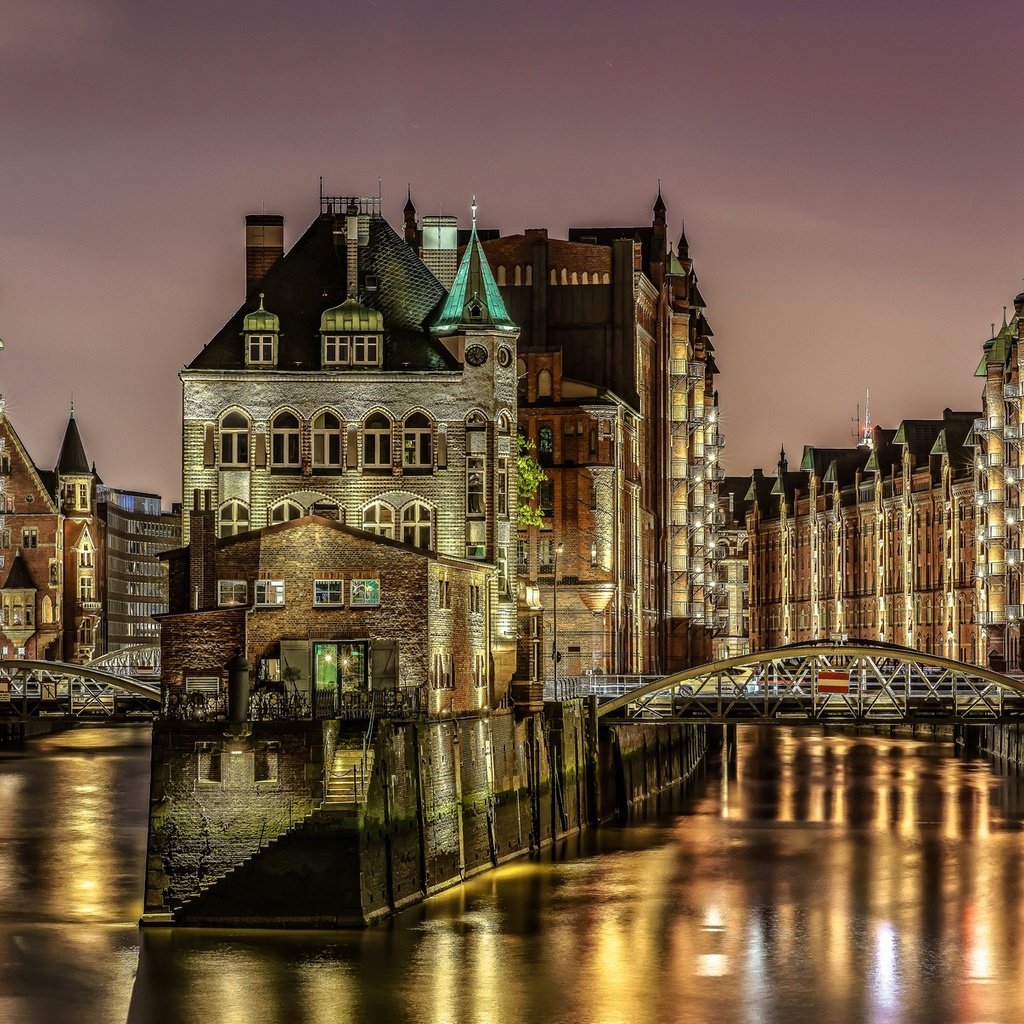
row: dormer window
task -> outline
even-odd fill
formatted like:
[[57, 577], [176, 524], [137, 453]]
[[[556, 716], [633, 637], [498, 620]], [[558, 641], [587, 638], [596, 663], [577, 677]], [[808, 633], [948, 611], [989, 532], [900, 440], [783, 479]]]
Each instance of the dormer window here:
[[322, 353], [322, 367], [327, 368], [356, 367], [380, 367], [383, 347], [384, 320], [380, 311], [360, 303], [354, 296], [350, 296], [343, 304], [323, 312], [321, 319]]
[[349, 336], [325, 335], [324, 340], [323, 364], [325, 367], [332, 366], [347, 366], [350, 362], [350, 340]]
[[280, 328], [279, 318], [264, 308], [264, 294], [260, 293], [259, 307], [245, 316], [243, 322], [243, 333], [245, 341], [245, 357], [247, 366], [275, 366], [277, 359], [277, 344]]
[[356, 366], [380, 366], [380, 352], [379, 335], [358, 335], [353, 338], [352, 355], [352, 364]]
[[274, 335], [263, 335], [251, 334], [247, 336], [248, 361], [249, 365], [274, 365]]

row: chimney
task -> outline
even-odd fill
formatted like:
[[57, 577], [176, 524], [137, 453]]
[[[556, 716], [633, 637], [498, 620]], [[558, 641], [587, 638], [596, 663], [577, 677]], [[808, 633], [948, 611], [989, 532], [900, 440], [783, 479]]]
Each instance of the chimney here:
[[284, 219], [282, 215], [253, 214], [246, 216], [246, 292], [250, 294], [264, 278], [273, 265], [282, 257], [284, 250], [283, 225]]
[[195, 509], [190, 513], [189, 528], [189, 578], [192, 595], [191, 602], [194, 609], [211, 608], [215, 606], [216, 546], [216, 526], [215, 515], [212, 511]]
[[346, 244], [346, 283], [347, 295], [358, 296], [358, 266], [359, 244], [359, 211], [357, 206], [353, 203], [347, 207], [345, 236]]

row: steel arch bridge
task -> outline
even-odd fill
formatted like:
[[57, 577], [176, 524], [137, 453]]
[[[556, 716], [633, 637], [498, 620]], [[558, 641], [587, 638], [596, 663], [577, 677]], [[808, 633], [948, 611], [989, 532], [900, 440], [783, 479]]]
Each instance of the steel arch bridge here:
[[808, 642], [735, 657], [699, 666], [642, 684], [598, 703], [598, 717], [617, 716], [635, 720], [684, 722], [808, 724], [845, 723], [960, 723], [983, 724], [1024, 719], [1024, 681], [990, 670], [884, 642]]
[[0, 716], [27, 716], [50, 715], [109, 717], [120, 713], [154, 711], [159, 707], [161, 690], [159, 682], [141, 680], [99, 667], [58, 662], [3, 658], [0, 662]]

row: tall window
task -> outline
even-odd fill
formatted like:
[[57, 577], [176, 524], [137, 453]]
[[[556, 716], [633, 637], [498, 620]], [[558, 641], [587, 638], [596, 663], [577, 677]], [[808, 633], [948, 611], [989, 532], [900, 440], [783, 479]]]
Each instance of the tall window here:
[[222, 466], [248, 467], [249, 461], [249, 424], [247, 419], [241, 414], [237, 412], [230, 412], [222, 419], [220, 433], [221, 461]]
[[301, 518], [305, 513], [301, 506], [293, 502], [285, 500], [281, 502], [272, 509], [271, 516], [271, 524], [281, 523]]
[[245, 532], [249, 529], [249, 510], [242, 502], [232, 501], [227, 503], [221, 508], [219, 518], [219, 536], [223, 538], [232, 536]]
[[87, 618], [82, 620], [78, 628], [77, 640], [80, 645], [87, 646], [92, 646], [94, 641], [94, 625], [93, 620]]
[[352, 355], [352, 365], [357, 366], [377, 366], [380, 362], [380, 335], [358, 335], [353, 338]]
[[550, 465], [553, 459], [553, 429], [549, 426], [541, 426], [538, 432], [538, 440], [537, 444], [538, 460], [542, 465]]
[[466, 511], [468, 516], [481, 516], [485, 514], [485, 494], [486, 478], [485, 459], [481, 456], [468, 456], [466, 466]]
[[275, 417], [271, 426], [271, 454], [272, 464], [277, 467], [297, 467], [300, 462], [300, 428], [298, 419], [294, 414], [287, 412], [282, 412]]
[[315, 468], [339, 468], [341, 464], [342, 442], [341, 420], [331, 412], [323, 412], [313, 420], [313, 464]]
[[537, 379], [537, 393], [538, 397], [550, 397], [552, 393], [552, 379], [550, 371], [543, 369], [539, 371]]
[[367, 419], [364, 426], [363, 465], [365, 469], [389, 469], [391, 465], [391, 423], [383, 414], [375, 414]]
[[362, 529], [393, 540], [394, 536], [394, 510], [389, 506], [381, 502], [377, 502], [364, 509], [362, 517]]
[[508, 487], [509, 483], [508, 468], [508, 460], [504, 457], [499, 457], [497, 461], [497, 512], [499, 516], [506, 516], [508, 513]]
[[406, 419], [403, 429], [403, 466], [408, 469], [430, 469], [432, 465], [432, 427], [429, 419], [423, 413], [416, 413]]
[[432, 518], [430, 508], [421, 502], [413, 502], [404, 509], [402, 515], [402, 542], [418, 547], [425, 548], [431, 548], [432, 526]]
[[83, 602], [90, 602], [94, 600], [94, 579], [91, 575], [79, 577], [79, 600]]

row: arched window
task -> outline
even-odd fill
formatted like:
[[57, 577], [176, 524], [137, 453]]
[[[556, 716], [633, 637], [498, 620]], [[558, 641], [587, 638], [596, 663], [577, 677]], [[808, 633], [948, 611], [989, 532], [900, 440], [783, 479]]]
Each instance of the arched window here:
[[362, 528], [367, 531], [390, 539], [394, 539], [394, 510], [388, 505], [381, 502], [376, 502], [364, 509], [362, 516]]
[[506, 285], [506, 269], [504, 265], [498, 265], [496, 273], [496, 283], [500, 286]]
[[219, 536], [223, 538], [233, 536], [245, 532], [249, 529], [249, 509], [240, 501], [229, 501], [221, 508], [219, 518]]
[[517, 287], [522, 284], [522, 266], [517, 264], [514, 269], [514, 283]]
[[331, 412], [323, 412], [313, 420], [313, 464], [315, 468], [340, 468], [341, 464], [342, 442], [341, 420]]
[[430, 421], [423, 413], [415, 413], [406, 419], [403, 429], [403, 466], [408, 469], [429, 470], [432, 466], [432, 429]]
[[581, 278], [581, 283], [585, 285], [589, 284], [589, 277], [588, 272], [584, 271], [583, 270]]
[[296, 503], [291, 501], [285, 500], [273, 507], [271, 514], [271, 523], [274, 524], [282, 523], [300, 518], [306, 514], [302, 507]]
[[550, 371], [546, 369], [539, 370], [537, 378], [537, 393], [538, 397], [550, 397], [552, 393], [552, 379]]
[[512, 420], [510, 414], [506, 411], [501, 411], [496, 418], [496, 423], [499, 433], [506, 434], [510, 433]]
[[413, 502], [404, 509], [402, 515], [402, 542], [421, 548], [430, 548], [432, 540], [432, 516], [429, 507], [420, 502]]
[[249, 467], [249, 423], [245, 416], [237, 411], [233, 411], [224, 416], [221, 422], [220, 431], [221, 465], [232, 467]]
[[391, 423], [386, 416], [378, 413], [369, 417], [364, 424], [363, 455], [363, 469], [391, 469]]
[[275, 417], [271, 426], [271, 457], [272, 465], [276, 467], [297, 467], [300, 462], [300, 432], [299, 421], [295, 415], [289, 412], [282, 412]]
[[54, 621], [53, 616], [53, 603], [49, 595], [44, 595], [41, 602], [41, 623], [51, 623]]

